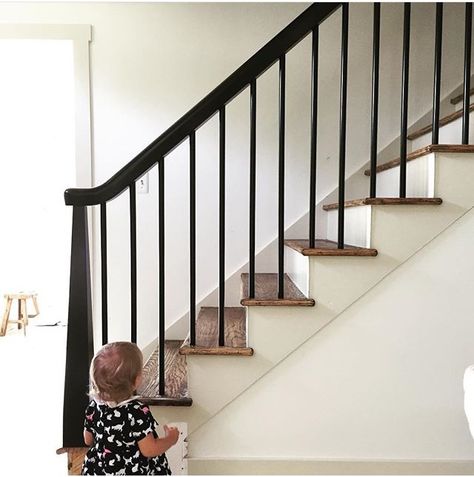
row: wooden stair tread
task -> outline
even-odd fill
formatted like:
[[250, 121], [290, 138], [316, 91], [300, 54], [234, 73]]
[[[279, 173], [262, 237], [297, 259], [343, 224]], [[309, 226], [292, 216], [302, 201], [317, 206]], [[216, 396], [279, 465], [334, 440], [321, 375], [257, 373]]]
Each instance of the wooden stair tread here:
[[[382, 198], [373, 198], [357, 199], [346, 201], [345, 200], [344, 207], [350, 207], [372, 205], [438, 205], [442, 203], [442, 198], [421, 198], [417, 197], [413, 198], [394, 198], [384, 197]], [[339, 203], [334, 203], [322, 206], [325, 211], [334, 210], [339, 208]]]
[[225, 346], [208, 347], [196, 346], [189, 346], [189, 340], [186, 340], [183, 346], [180, 351], [180, 354], [185, 355], [200, 355], [204, 356], [208, 355], [219, 356], [252, 356], [254, 352], [252, 348], [248, 347], [242, 348], [237, 348]]
[[[463, 93], [461, 93], [450, 100], [450, 103], [454, 105], [458, 104], [458, 103], [463, 101], [463, 97], [464, 97]], [[469, 93], [469, 97], [470, 96], [474, 94], [474, 88], [471, 88]]]
[[232, 355], [249, 356], [253, 355], [253, 349], [247, 347], [246, 326], [246, 310], [242, 307], [225, 307], [224, 311], [225, 329], [224, 330], [225, 346], [218, 346], [218, 307], [202, 307], [198, 315], [196, 322], [196, 346], [189, 346], [189, 338], [185, 341], [179, 351], [182, 355]]
[[378, 253], [376, 249], [359, 247], [345, 244], [343, 249], [338, 249], [336, 242], [324, 239], [319, 239], [315, 240], [315, 248], [309, 248], [309, 240], [301, 239], [295, 239], [293, 240], [285, 240], [285, 245], [295, 250], [305, 256], [376, 256]]
[[[439, 144], [437, 145], [429, 145], [414, 151], [407, 155], [407, 162], [418, 158], [434, 152], [455, 153], [474, 153], [474, 145], [459, 145]], [[377, 173], [382, 172], [389, 169], [397, 167], [400, 165], [400, 158], [397, 158], [377, 166], [376, 171]], [[371, 172], [370, 169], [366, 169], [363, 173], [367, 176], [370, 176]]]
[[165, 340], [165, 396], [159, 396], [159, 348], [157, 347], [145, 364], [143, 371], [143, 380], [138, 392], [141, 401], [150, 405], [171, 406], [190, 406], [193, 400], [188, 396], [187, 381], [187, 374], [185, 357], [179, 354], [179, 349], [182, 343], [180, 340]]
[[[439, 120], [439, 125], [440, 127], [448, 124], [454, 121], [459, 118], [463, 115], [463, 110], [458, 110], [444, 117]], [[426, 134], [432, 131], [432, 124], [426, 126], [407, 135], [407, 140], [413, 140]], [[471, 113], [474, 109], [474, 103], [469, 105], [469, 110]]]
[[287, 274], [284, 275], [284, 299], [278, 299], [278, 273], [255, 273], [255, 298], [249, 298], [248, 288], [249, 276], [248, 272], [241, 275], [242, 291], [242, 295], [241, 304], [247, 306], [315, 306], [315, 301], [305, 296], [296, 286]]

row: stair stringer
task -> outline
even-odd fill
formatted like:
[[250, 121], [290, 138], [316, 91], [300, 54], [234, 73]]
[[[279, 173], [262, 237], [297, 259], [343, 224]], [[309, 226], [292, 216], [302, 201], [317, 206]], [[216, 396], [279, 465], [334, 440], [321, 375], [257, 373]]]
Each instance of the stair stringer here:
[[[388, 274], [407, 260], [421, 248], [465, 213], [474, 203], [474, 190], [469, 183], [469, 178], [474, 176], [474, 154], [439, 153], [437, 159], [435, 194], [443, 198], [443, 204], [436, 206], [421, 205], [399, 206], [392, 205], [370, 206], [371, 212], [371, 242], [380, 254], [376, 257], [306, 257], [309, 273], [309, 296], [316, 299], [315, 308], [285, 307], [249, 307], [247, 312], [248, 332], [248, 345], [255, 349], [254, 357], [245, 358], [233, 356], [187, 356], [189, 392], [193, 399], [193, 406], [186, 408], [165, 408], [155, 409], [163, 422], [180, 420], [188, 422], [190, 435], [228, 404], [278, 364], [308, 339], [349, 307]], [[454, 186], [449, 183], [455, 178], [461, 178]], [[295, 253], [287, 248], [286, 253]]]

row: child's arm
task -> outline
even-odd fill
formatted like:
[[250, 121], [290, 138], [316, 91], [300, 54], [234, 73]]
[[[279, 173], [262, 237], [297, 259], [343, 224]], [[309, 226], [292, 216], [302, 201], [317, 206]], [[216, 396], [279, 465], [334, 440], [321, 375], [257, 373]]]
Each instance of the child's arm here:
[[90, 447], [93, 443], [94, 439], [93, 438], [93, 434], [90, 432], [84, 429], [83, 434], [84, 441], [86, 445], [86, 446]]
[[165, 434], [165, 438], [155, 438], [151, 432], [144, 438], [139, 441], [138, 442], [139, 449], [142, 455], [146, 457], [153, 457], [158, 456], [164, 453], [177, 442], [179, 435], [179, 431], [175, 427], [170, 428], [166, 425], [164, 426]]

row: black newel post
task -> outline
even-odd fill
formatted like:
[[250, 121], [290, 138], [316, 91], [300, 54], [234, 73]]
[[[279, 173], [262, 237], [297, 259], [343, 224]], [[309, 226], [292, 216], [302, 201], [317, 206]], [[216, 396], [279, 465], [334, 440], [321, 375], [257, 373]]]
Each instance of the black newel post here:
[[88, 402], [89, 366], [93, 356], [92, 312], [91, 297], [90, 263], [87, 218], [87, 207], [74, 206], [73, 214], [69, 303], [65, 381], [64, 403], [63, 410], [63, 447], [84, 447], [83, 436], [83, 428], [84, 412]]

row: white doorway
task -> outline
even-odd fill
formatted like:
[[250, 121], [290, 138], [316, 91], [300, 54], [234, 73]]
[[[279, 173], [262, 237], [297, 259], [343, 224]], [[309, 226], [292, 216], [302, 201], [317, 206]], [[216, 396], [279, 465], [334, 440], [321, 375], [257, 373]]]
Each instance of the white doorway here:
[[0, 191], [0, 201], [5, 230], [0, 237], [0, 290], [1, 294], [32, 290], [37, 292], [41, 314], [37, 318], [47, 324], [67, 321], [71, 212], [64, 204], [63, 191], [75, 183], [74, 110], [74, 88], [73, 45], [71, 40], [2, 39], [0, 43], [0, 55], [2, 66], [0, 79], [0, 149], [2, 184]]
[[[66, 341], [66, 326], [68, 306], [72, 208], [65, 206], [63, 195], [65, 188], [91, 185], [90, 127], [89, 120], [89, 55], [90, 26], [23, 26], [0, 25], [0, 62], [2, 69], [0, 80], [0, 205], [3, 227], [0, 236], [0, 296], [3, 315], [3, 294], [24, 291], [37, 291], [40, 314], [29, 322], [26, 338], [13, 324], [5, 336], [0, 337], [0, 359], [4, 381], [8, 383], [4, 393], [0, 393], [0, 407], [3, 411], [2, 430], [0, 434], [0, 474], [13, 476], [31, 472], [52, 475], [67, 475], [66, 455], [57, 456], [54, 451], [62, 446], [62, 422]], [[27, 462], [22, 442], [29, 441]]]

